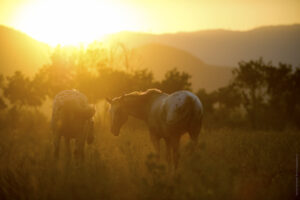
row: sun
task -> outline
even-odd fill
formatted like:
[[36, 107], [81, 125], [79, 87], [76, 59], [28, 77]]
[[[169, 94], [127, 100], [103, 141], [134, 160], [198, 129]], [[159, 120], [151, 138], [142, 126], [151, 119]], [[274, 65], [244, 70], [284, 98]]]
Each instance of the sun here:
[[98, 40], [106, 34], [118, 32], [124, 30], [133, 30], [137, 29], [138, 23], [134, 18], [132, 14], [133, 12], [130, 8], [120, 3], [114, 4], [109, 1], [108, 2], [92, 0], [79, 1], [71, 0], [67, 1], [57, 0], [50, 0], [46, 1], [39, 1], [30, 3], [21, 7], [14, 21], [15, 27], [26, 33], [36, 39], [47, 43], [53, 46], [58, 44], [65, 45], [74, 45], [82, 43], [89, 43], [95, 40]]

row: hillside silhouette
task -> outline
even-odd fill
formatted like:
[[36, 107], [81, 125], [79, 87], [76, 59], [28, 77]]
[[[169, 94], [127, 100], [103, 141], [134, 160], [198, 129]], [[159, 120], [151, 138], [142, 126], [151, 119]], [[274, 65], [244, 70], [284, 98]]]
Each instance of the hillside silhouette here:
[[19, 31], [0, 25], [0, 42], [1, 46], [0, 51], [0, 72], [6, 74], [13, 74], [13, 71], [20, 70], [28, 74], [32, 74], [38, 70], [41, 66], [49, 61], [50, 50], [51, 50], [49, 46], [32, 38], [25, 34]]
[[195, 56], [194, 56], [186, 51], [165, 45], [163, 45], [156, 43], [151, 43], [134, 49], [135, 53], [140, 57], [141, 63], [141, 67], [149, 69], [154, 72], [154, 76], [158, 79], [162, 79], [167, 71], [175, 67], [180, 71], [184, 71], [192, 75], [191, 80], [193, 84], [193, 89], [204, 88], [210, 91], [214, 90], [227, 84], [232, 76], [231, 72], [233, 68], [229, 67], [222, 67], [210, 65], [205, 63]]
[[[181, 71], [185, 71], [192, 75], [192, 81], [194, 90], [200, 87], [211, 91], [227, 84], [231, 76], [231, 72], [232, 68], [228, 67], [220, 67], [207, 64], [201, 61], [200, 59], [186, 51], [169, 46], [156, 43], [143, 45], [133, 49], [139, 61], [139, 68], [145, 68], [153, 72], [156, 79], [162, 79], [165, 73], [171, 69], [176, 68]], [[3, 46], [0, 51], [0, 71], [2, 74], [9, 75], [13, 74], [17, 70], [21, 71], [26, 74], [33, 74], [44, 65], [50, 62], [50, 52], [54, 50], [45, 43], [39, 42], [23, 33], [7, 27], [0, 26], [0, 41]]]
[[[175, 68], [181, 71], [185, 71], [192, 75], [193, 88], [204, 88], [210, 91], [214, 90], [227, 84], [231, 77], [232, 67], [237, 66], [238, 62], [242, 60], [247, 60], [256, 59], [261, 56], [267, 61], [290, 63], [294, 66], [299, 66], [300, 62], [300, 58], [297, 54], [300, 50], [300, 25], [294, 25], [290, 26], [283, 26], [263, 27], [248, 31], [243, 32], [237, 31], [213, 30], [184, 33], [168, 34], [157, 35], [151, 34], [128, 32], [123, 32], [109, 36], [109, 38], [119, 41], [124, 44], [129, 49], [133, 48], [136, 56], [138, 57], [140, 68], [147, 68], [154, 73], [155, 78], [162, 79], [164, 74], [169, 70]], [[15, 30], [8, 27], [0, 26], [0, 40], [2, 47], [0, 50], [0, 72], [4, 74], [11, 74], [18, 69], [26, 74], [33, 74], [40, 68], [50, 60], [50, 53], [53, 49], [46, 44], [38, 41], [21, 32]]]
[[182, 32], [171, 34], [164, 34], [158, 35], [145, 33], [131, 32], [122, 32], [111, 36], [110, 38], [124, 43], [130, 47], [136, 47], [154, 42], [175, 47], [191, 53], [207, 63], [224, 66], [237, 66], [238, 61], [255, 59], [259, 57], [263, 57], [267, 60], [271, 60], [275, 63], [282, 62], [289, 63], [295, 66], [300, 66], [300, 60], [299, 54], [300, 50], [300, 25], [269, 26], [262, 27], [247, 31], [212, 30], [208, 30], [192, 32]]

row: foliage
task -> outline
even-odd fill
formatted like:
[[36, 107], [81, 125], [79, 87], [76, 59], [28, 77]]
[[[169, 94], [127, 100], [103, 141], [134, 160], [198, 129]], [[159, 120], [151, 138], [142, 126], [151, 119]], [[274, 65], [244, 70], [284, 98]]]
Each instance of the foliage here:
[[167, 93], [171, 93], [180, 90], [191, 90], [191, 83], [190, 81], [191, 75], [185, 72], [180, 72], [175, 68], [171, 70], [167, 72], [166, 71], [165, 77], [158, 86], [161, 90], [167, 92]]
[[21, 72], [20, 71], [16, 71], [13, 76], [7, 77], [8, 84], [4, 87], [4, 95], [11, 103], [16, 105], [17, 106], [22, 106], [26, 105], [35, 107], [41, 105], [43, 101], [43, 96], [40, 96], [37, 90], [38, 86], [39, 88], [39, 83], [35, 82], [37, 81], [32, 81]]
[[199, 89], [197, 93], [196, 94], [201, 101], [203, 105], [204, 109], [205, 107], [205, 112], [209, 113], [213, 113], [214, 111], [214, 105], [217, 101], [217, 93], [215, 91], [210, 93], [209, 93], [204, 89]]
[[282, 130], [288, 127], [299, 127], [300, 105], [300, 83], [299, 68], [294, 69], [291, 65], [280, 63], [276, 67], [271, 63], [265, 63], [261, 57], [260, 59], [240, 62], [239, 67], [233, 70], [233, 79], [228, 85], [217, 90], [209, 93], [202, 89], [196, 93], [204, 105], [206, 124], [213, 124], [214, 127], [244, 127], [258, 129], [271, 129]]
[[26, 77], [22, 72], [17, 72], [12, 76], [7, 78], [7, 83], [5, 83], [4, 92], [6, 98], [14, 105], [22, 106], [26, 105], [35, 107], [40, 106], [47, 97], [53, 99], [56, 94], [63, 90], [76, 88], [87, 95], [91, 102], [96, 103], [106, 97], [113, 97], [137, 90], [145, 90], [149, 88], [156, 87], [160, 88], [164, 91], [170, 93], [177, 90], [184, 89], [190, 89], [190, 75], [184, 72], [179, 72], [176, 68], [166, 73], [165, 79], [159, 82], [155, 81], [151, 71], [144, 69], [133, 69], [129, 60], [125, 61], [126, 67], [120, 67], [121, 63], [114, 60], [125, 57], [129, 59], [130, 56], [121, 54], [119, 50], [124, 53], [129, 53], [123, 45], [108, 49], [97, 43], [89, 46], [85, 49], [70, 49], [66, 47], [63, 48], [59, 46], [55, 49], [51, 56], [51, 62], [43, 66], [33, 78]]
[[241, 102], [247, 113], [247, 117], [250, 121], [253, 128], [272, 127], [281, 129], [288, 125], [295, 125], [295, 114], [297, 111], [296, 107], [299, 105], [299, 91], [297, 91], [300, 86], [297, 75], [298, 68], [294, 73], [292, 66], [285, 64], [279, 63], [279, 66], [274, 66], [270, 63], [266, 63], [261, 59], [257, 60], [258, 61], [241, 62], [238, 68], [233, 71], [234, 75], [233, 87], [238, 91], [242, 98]]

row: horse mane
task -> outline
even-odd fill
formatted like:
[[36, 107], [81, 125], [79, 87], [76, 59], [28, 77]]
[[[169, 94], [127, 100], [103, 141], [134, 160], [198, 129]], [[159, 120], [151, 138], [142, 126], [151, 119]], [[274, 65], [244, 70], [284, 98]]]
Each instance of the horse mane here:
[[125, 104], [127, 109], [131, 111], [137, 116], [143, 116], [148, 108], [148, 106], [150, 106], [153, 99], [162, 94], [164, 94], [161, 90], [155, 89], [149, 89], [145, 91], [137, 91], [126, 94], [123, 96], [119, 97], [121, 102], [123, 101]]
[[160, 94], [164, 93], [160, 90], [155, 88], [150, 88], [152, 89], [148, 89], [145, 91], [136, 91], [123, 95], [126, 97], [133, 97], [146, 96], [153, 97], [151, 96]]

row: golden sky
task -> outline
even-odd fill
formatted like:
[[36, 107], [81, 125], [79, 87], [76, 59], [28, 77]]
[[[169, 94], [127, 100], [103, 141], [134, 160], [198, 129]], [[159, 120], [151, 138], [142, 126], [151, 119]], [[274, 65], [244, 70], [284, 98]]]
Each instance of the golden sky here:
[[124, 30], [148, 32], [153, 33], [164, 33], [184, 31], [193, 31], [207, 29], [220, 29], [243, 30], [251, 29], [259, 26], [300, 23], [300, 0], [0, 0], [0, 24], [6, 25], [22, 31], [39, 40], [54, 45], [59, 43], [66, 44], [72, 44], [80, 42], [89, 42], [101, 37], [105, 34], [117, 32]]

